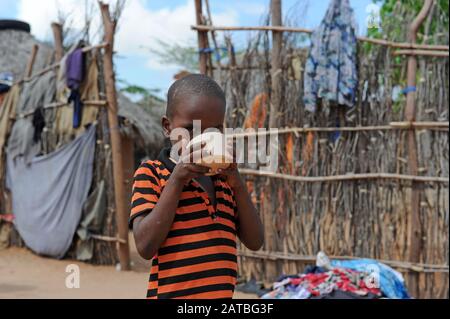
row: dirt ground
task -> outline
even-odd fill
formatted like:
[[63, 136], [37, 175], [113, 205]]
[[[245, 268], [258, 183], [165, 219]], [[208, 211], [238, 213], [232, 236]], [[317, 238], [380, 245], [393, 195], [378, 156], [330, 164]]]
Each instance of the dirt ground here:
[[[109, 298], [126, 299], [141, 299], [145, 297], [148, 277], [148, 262], [138, 256], [132, 244], [131, 246], [132, 271], [117, 271], [115, 266], [96, 266], [73, 260], [56, 260], [35, 255], [29, 249], [13, 247], [0, 250], [0, 298], [92, 298], [105, 299]], [[66, 287], [66, 278], [69, 274], [65, 270], [68, 264], [75, 264], [79, 266], [80, 272], [80, 288], [74, 288], [70, 289]], [[256, 295], [247, 294], [236, 292], [234, 298], [240, 299], [245, 298], [257, 298]]]

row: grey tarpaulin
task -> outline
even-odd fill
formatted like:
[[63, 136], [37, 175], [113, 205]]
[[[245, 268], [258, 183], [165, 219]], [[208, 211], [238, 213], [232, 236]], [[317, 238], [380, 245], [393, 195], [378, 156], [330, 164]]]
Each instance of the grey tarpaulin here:
[[60, 258], [64, 257], [72, 242], [73, 237], [79, 223], [82, 212], [83, 205], [87, 197], [92, 180], [95, 145], [95, 125], [91, 125], [84, 134], [52, 153], [34, 158], [27, 164], [23, 156], [19, 156], [14, 159], [8, 154], [7, 159], [6, 186], [11, 190], [12, 196], [13, 212], [15, 216], [15, 226], [28, 247], [39, 254]]
[[82, 218], [76, 233], [80, 239], [77, 245], [76, 252], [76, 259], [85, 261], [93, 258], [94, 244], [91, 234], [98, 234], [101, 232], [105, 215], [106, 215], [107, 203], [105, 181], [101, 180], [97, 185], [94, 191], [89, 196], [84, 204]]

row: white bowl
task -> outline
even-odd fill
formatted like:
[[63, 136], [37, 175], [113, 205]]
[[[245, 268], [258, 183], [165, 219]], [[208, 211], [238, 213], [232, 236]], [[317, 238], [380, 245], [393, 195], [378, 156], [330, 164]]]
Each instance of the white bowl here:
[[233, 161], [232, 155], [227, 152], [226, 147], [226, 142], [225, 135], [219, 132], [206, 132], [195, 137], [188, 143], [187, 147], [195, 146], [193, 148], [199, 147], [204, 141], [205, 145], [203, 148], [202, 155], [201, 159], [194, 160], [195, 163], [204, 166], [211, 168], [211, 172], [205, 175], [213, 175], [217, 174], [217, 169], [224, 169], [228, 167]]

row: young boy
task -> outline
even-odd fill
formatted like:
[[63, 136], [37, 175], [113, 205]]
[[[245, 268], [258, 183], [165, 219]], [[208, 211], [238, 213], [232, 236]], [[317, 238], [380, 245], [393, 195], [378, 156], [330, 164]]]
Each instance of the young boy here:
[[[153, 259], [147, 293], [147, 298], [232, 298], [236, 282], [237, 270], [236, 234], [247, 248], [257, 250], [263, 245], [263, 228], [258, 214], [235, 164], [213, 176], [206, 176], [210, 168], [187, 162], [188, 156], [176, 163], [169, 157], [170, 148], [162, 150], [157, 160], [142, 163], [136, 172], [133, 186], [132, 205], [130, 220], [138, 252], [145, 259]], [[225, 94], [215, 81], [204, 75], [194, 74], [178, 80], [169, 88], [166, 115], [162, 119], [162, 125], [165, 136], [169, 137], [172, 130], [176, 128], [186, 128], [192, 137], [193, 120], [201, 120], [201, 129], [216, 128], [222, 131], [226, 108]]]

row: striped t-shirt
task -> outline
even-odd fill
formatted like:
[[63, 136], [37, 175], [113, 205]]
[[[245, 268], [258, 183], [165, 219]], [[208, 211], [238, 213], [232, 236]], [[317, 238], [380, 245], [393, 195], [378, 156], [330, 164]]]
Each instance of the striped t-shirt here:
[[[147, 298], [155, 299], [172, 298], [231, 298], [235, 289], [237, 271], [236, 234], [236, 205], [232, 190], [228, 184], [220, 178], [213, 176], [216, 195], [216, 207], [211, 203], [207, 193], [196, 180], [192, 180], [183, 188], [174, 220], [166, 239], [152, 260], [147, 293]], [[156, 204], [175, 165], [169, 158], [169, 149], [163, 149], [157, 160], [143, 162], [135, 173], [133, 187], [130, 223], [131, 227], [135, 217], [144, 214], [149, 214]]]

